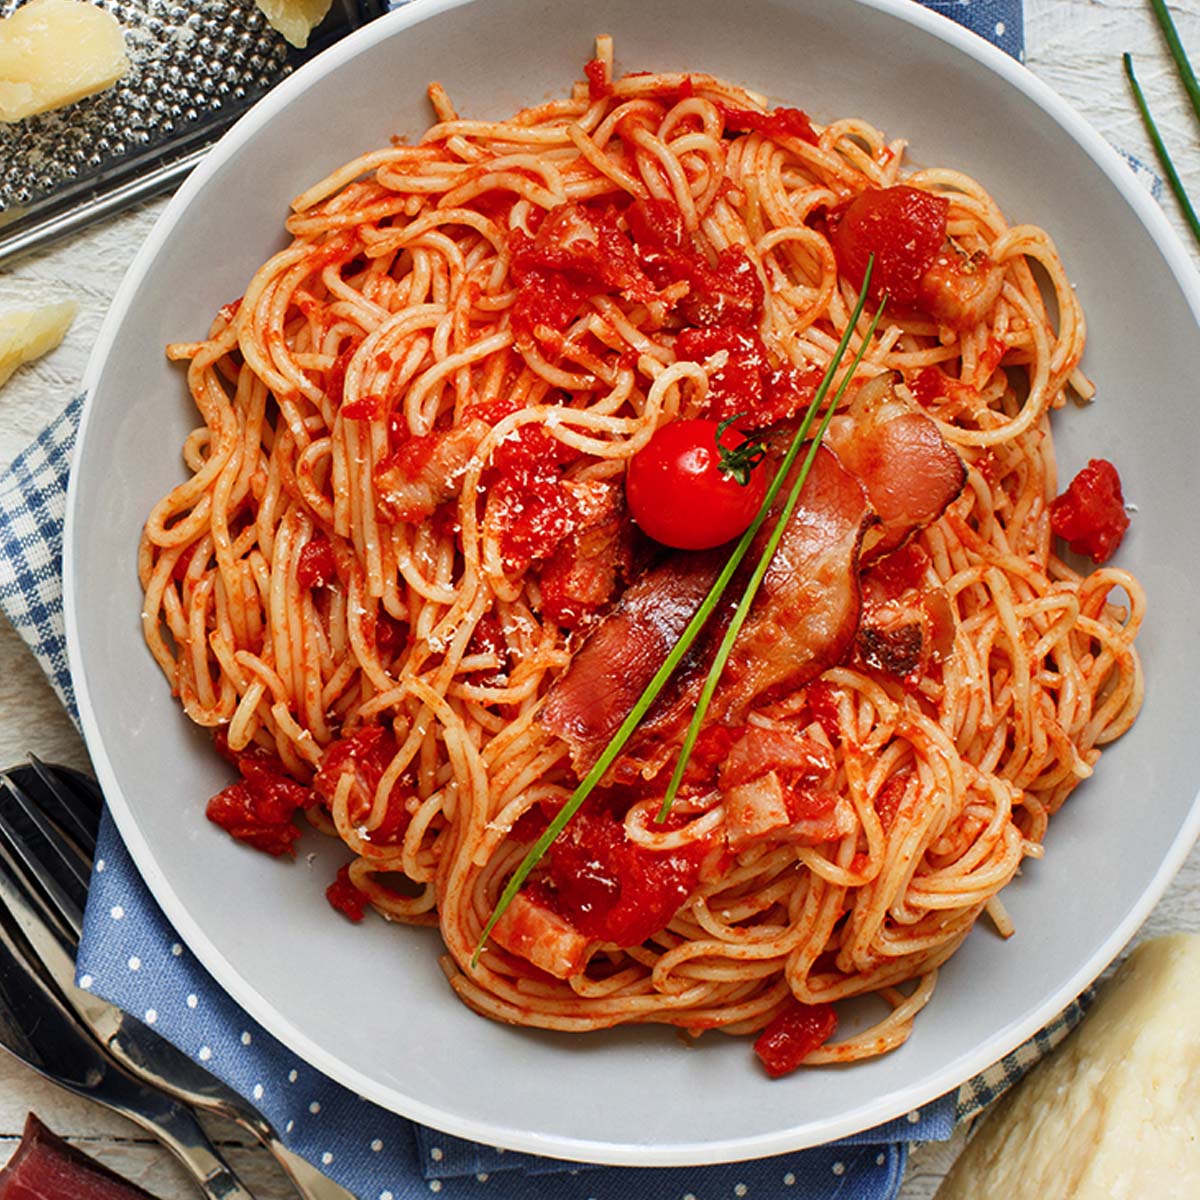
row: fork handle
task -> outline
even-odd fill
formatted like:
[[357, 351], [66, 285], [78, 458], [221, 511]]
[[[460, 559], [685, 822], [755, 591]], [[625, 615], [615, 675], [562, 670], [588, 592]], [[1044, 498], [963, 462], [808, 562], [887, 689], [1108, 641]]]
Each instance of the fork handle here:
[[178, 1160], [209, 1200], [254, 1200], [253, 1196], [242, 1184], [189, 1109], [169, 1101], [162, 1111], [151, 1114], [124, 1109], [124, 1114], [155, 1136]]

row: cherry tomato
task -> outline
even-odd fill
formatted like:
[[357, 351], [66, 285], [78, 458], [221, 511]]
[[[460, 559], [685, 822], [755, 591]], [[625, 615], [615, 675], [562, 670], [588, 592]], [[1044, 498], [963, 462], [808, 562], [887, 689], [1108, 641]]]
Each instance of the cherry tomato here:
[[759, 511], [769, 478], [760, 465], [750, 468], [745, 485], [722, 469], [722, 451], [735, 452], [749, 441], [743, 433], [728, 425], [718, 443], [719, 422], [707, 419], [672, 421], [658, 430], [643, 449], [632, 458], [627, 471], [626, 492], [631, 515], [647, 535], [664, 544], [681, 549], [707, 549], [727, 542], [743, 533]]

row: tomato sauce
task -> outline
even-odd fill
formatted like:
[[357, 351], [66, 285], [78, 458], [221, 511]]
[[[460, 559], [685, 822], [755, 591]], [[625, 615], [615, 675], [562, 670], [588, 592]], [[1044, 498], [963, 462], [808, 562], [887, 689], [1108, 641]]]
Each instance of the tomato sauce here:
[[288, 775], [279, 759], [257, 748], [239, 752], [230, 750], [225, 729], [215, 732], [214, 741], [220, 754], [235, 764], [242, 778], [215, 795], [207, 804], [206, 816], [236, 839], [273, 856], [291, 855], [301, 831], [292, 821], [297, 810], [311, 805], [315, 801], [310, 789], [298, 783]]
[[857, 289], [861, 286], [871, 254], [876, 255], [868, 297], [876, 302], [886, 293], [891, 304], [910, 308], [919, 306], [922, 279], [935, 262], [946, 241], [949, 204], [947, 198], [902, 185], [865, 191], [856, 196], [836, 219], [831, 216], [833, 246], [840, 270]]
[[348, 863], [339, 868], [334, 881], [326, 889], [326, 897], [330, 905], [355, 923], [361, 922], [364, 917], [367, 903], [364, 894], [351, 882]]
[[819, 140], [806, 113], [798, 109], [780, 106], [767, 113], [730, 107], [718, 102], [717, 107], [723, 116], [726, 132], [746, 132], [755, 131], [774, 138], [792, 136], [816, 146]]
[[1073, 552], [1089, 557], [1098, 564], [1107, 561], [1117, 550], [1130, 523], [1129, 517], [1125, 510], [1120, 478], [1114, 465], [1105, 459], [1092, 459], [1074, 478], [1066, 491], [1053, 501], [1050, 510], [1052, 531], [1067, 542]]
[[332, 545], [324, 533], [316, 532], [300, 551], [297, 568], [297, 582], [301, 588], [324, 587], [337, 579], [335, 554]]
[[776, 1078], [795, 1070], [815, 1050], [825, 1043], [837, 1030], [837, 1016], [830, 1004], [807, 1005], [794, 1004], [770, 1022], [755, 1041], [754, 1051], [772, 1078]]
[[778, 367], [773, 364], [762, 340], [754, 330], [734, 325], [683, 329], [676, 340], [675, 351], [679, 361], [704, 362], [724, 350], [725, 364], [708, 371], [709, 387], [706, 413], [719, 421], [742, 412], [748, 415], [748, 427], [762, 428], [788, 418], [808, 407], [823, 375], [820, 369], [801, 370], [793, 366]]
[[529, 888], [532, 897], [565, 918], [584, 936], [623, 947], [636, 946], [664, 928], [699, 881], [702, 863], [712, 848], [706, 841], [673, 851], [652, 852], [629, 841], [625, 834], [623, 815], [608, 804], [591, 802], [578, 812], [545, 856], [546, 870]]

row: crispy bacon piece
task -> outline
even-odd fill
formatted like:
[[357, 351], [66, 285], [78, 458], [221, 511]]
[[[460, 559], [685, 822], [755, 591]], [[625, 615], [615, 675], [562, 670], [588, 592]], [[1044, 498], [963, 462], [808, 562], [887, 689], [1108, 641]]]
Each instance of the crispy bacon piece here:
[[663, 565], [648, 572], [626, 590], [614, 608], [575, 655], [567, 672], [551, 687], [540, 720], [545, 729], [563, 738], [570, 747], [573, 766], [580, 776], [595, 761], [677, 641], [720, 571], [721, 557], [713, 552], [679, 552]]
[[904, 678], [912, 674], [920, 667], [924, 643], [924, 637], [921, 623], [907, 622], [891, 626], [880, 624], [866, 624], [859, 630], [857, 649], [867, 666]]
[[917, 307], [940, 323], [960, 331], [968, 330], [985, 320], [1000, 294], [1003, 284], [1004, 270], [981, 251], [968, 255], [948, 241], [922, 277], [918, 286]]
[[574, 498], [576, 515], [572, 532], [566, 536], [543, 566], [540, 579], [543, 614], [564, 627], [574, 628], [590, 619], [609, 603], [615, 591], [618, 574], [628, 569], [630, 556], [629, 527], [621, 485], [613, 480], [565, 481], [561, 484]]
[[[860, 595], [857, 566], [863, 534], [874, 519], [860, 484], [825, 447], [819, 449], [801, 495], [767, 571], [752, 610], [737, 639], [710, 707], [710, 719], [740, 721], [754, 700], [797, 689], [843, 659], [852, 644], [859, 619]], [[755, 562], [760, 548], [757, 541], [747, 558]], [[768, 520], [758, 538], [763, 541], [772, 523]], [[779, 494], [785, 495], [790, 479]]]
[[825, 437], [843, 465], [861, 481], [882, 524], [869, 533], [864, 544], [863, 561], [871, 562], [897, 549], [918, 529], [936, 519], [960, 493], [967, 479], [966, 467], [956, 452], [942, 437], [934, 421], [916, 407], [903, 401], [895, 392], [893, 376], [885, 374], [863, 386], [853, 400], [847, 414], [834, 418]]
[[[860, 605], [857, 559], [862, 533], [872, 518], [861, 486], [826, 449], [820, 450], [710, 707], [710, 720], [737, 723], [757, 697], [787, 688], [796, 689], [842, 659], [853, 642]], [[575, 771], [582, 773], [594, 762], [666, 657], [719, 572], [722, 556], [679, 552], [631, 586], [550, 690], [540, 723], [569, 742]], [[661, 764], [686, 725], [729, 612], [722, 605], [650, 710], [625, 758], [628, 773], [650, 773]], [[771, 526], [769, 521], [745, 561], [754, 563]]]
[[835, 767], [829, 747], [806, 734], [748, 725], [740, 739], [732, 746], [719, 775], [725, 806], [727, 840], [736, 854], [757, 842], [767, 840], [813, 845], [839, 837], [855, 828], [855, 818], [850, 802], [835, 792]]
[[410, 439], [402, 443], [396, 451], [377, 467], [374, 474], [378, 506], [386, 520], [415, 523], [432, 516], [438, 506], [458, 494], [462, 475], [490, 428], [484, 420], [473, 418], [453, 428]]
[[519, 892], [494, 926], [491, 936], [497, 944], [559, 979], [567, 979], [582, 972], [586, 966], [592, 941], [576, 930], [568, 920], [525, 892]]

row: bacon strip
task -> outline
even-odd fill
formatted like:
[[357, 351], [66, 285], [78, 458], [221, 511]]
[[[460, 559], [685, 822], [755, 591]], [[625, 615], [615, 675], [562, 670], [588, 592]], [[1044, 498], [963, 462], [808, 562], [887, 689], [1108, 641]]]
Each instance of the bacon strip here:
[[585, 969], [593, 944], [567, 920], [523, 892], [517, 894], [494, 927], [492, 937], [497, 944], [558, 979], [567, 979], [579, 974]]
[[573, 766], [580, 776], [594, 762], [633, 707], [699, 607], [720, 570], [721, 559], [713, 553], [680, 553], [667, 563], [648, 572], [626, 590], [615, 607], [576, 654], [566, 673], [552, 686], [540, 719], [544, 728], [562, 738], [570, 745]]
[[[856, 563], [863, 532], [872, 519], [862, 488], [829, 451], [821, 448], [709, 708], [709, 720], [738, 721], [753, 701], [765, 693], [800, 687], [843, 658], [853, 642], [861, 604]], [[708, 552], [702, 555], [679, 553], [635, 583], [576, 655], [570, 667], [550, 690], [540, 724], [569, 743], [574, 770], [581, 775], [597, 758], [669, 652], [719, 572], [721, 559]], [[723, 619], [715, 615], [646, 717], [623, 759], [626, 772], [654, 773], [685, 728], [728, 617], [728, 606], [722, 606]], [[755, 563], [773, 524], [769, 519], [745, 562]]]
[[466, 467], [491, 429], [482, 419], [473, 418], [453, 428], [410, 439], [376, 468], [374, 475], [378, 507], [387, 520], [416, 523], [432, 515], [440, 504], [457, 496]]
[[574, 527], [545, 562], [539, 578], [543, 614], [563, 626], [575, 628], [589, 621], [609, 603], [617, 586], [618, 575], [628, 570], [630, 554], [630, 523], [625, 510], [624, 495], [620, 482], [611, 480], [564, 481], [562, 485], [574, 500], [576, 511]]
[[864, 547], [863, 562], [871, 562], [897, 549], [918, 529], [938, 518], [961, 492], [967, 477], [966, 467], [956, 452], [942, 437], [933, 420], [895, 394], [893, 376], [884, 375], [863, 386], [853, 400], [847, 414], [833, 419], [825, 438], [845, 467], [860, 479], [882, 524], [869, 534]]
[[[795, 690], [842, 660], [854, 641], [861, 603], [857, 566], [863, 535], [874, 519], [861, 486], [828, 449], [820, 448], [748, 618], [733, 648], [708, 714], [710, 720], [740, 721], [755, 699]], [[747, 559], [756, 561], [757, 542]], [[772, 527], [769, 519], [763, 528], [764, 535]], [[779, 495], [785, 494], [790, 478]]]

